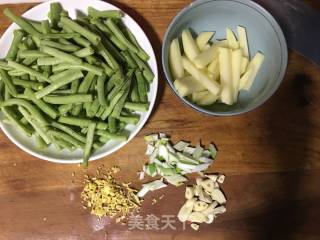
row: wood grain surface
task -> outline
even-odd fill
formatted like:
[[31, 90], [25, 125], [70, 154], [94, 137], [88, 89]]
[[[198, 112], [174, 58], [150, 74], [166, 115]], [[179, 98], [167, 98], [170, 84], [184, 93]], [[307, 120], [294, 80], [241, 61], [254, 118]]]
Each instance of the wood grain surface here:
[[[84, 170], [77, 165], [55, 164], [32, 157], [18, 148], [1, 132], [0, 137], [0, 240], [31, 239], [178, 239], [222, 239], [253, 240], [272, 239], [304, 239], [313, 240], [320, 239], [320, 120], [320, 69], [294, 52], [290, 52], [288, 69], [284, 82], [274, 96], [260, 108], [244, 115], [231, 117], [211, 117], [195, 112], [180, 102], [165, 82], [161, 65], [161, 42], [167, 27], [176, 13], [190, 2], [185, 0], [124, 0], [111, 3], [120, 7], [138, 21], [149, 37], [158, 57], [159, 69], [159, 91], [156, 106], [149, 120], [141, 132], [127, 145], [112, 155], [90, 163], [89, 171], [93, 173], [97, 167], [103, 165], [107, 168], [117, 165], [123, 169], [118, 176], [118, 181], [131, 181], [136, 188], [140, 186], [137, 174], [146, 160], [143, 135], [154, 132], [164, 132], [172, 136], [173, 142], [182, 139], [193, 141], [194, 145], [200, 138], [204, 145], [214, 141], [220, 150], [217, 160], [209, 171], [225, 173], [227, 177], [223, 188], [228, 198], [226, 214], [221, 215], [212, 225], [202, 225], [199, 232], [194, 232], [188, 227], [183, 231], [181, 224], [176, 223], [176, 230], [129, 230], [128, 226], [117, 225], [112, 221], [106, 219], [99, 221], [83, 208], [79, 197], [82, 186]], [[175, 215], [183, 202], [184, 187], [175, 188], [169, 187], [147, 195], [141, 215], [153, 214], [160, 218], [164, 215]], [[18, 5], [0, 5], [0, 35], [9, 26], [9, 22], [2, 14], [3, 9], [8, 6], [18, 13], [22, 13], [33, 6], [31, 3]], [[155, 205], [151, 205], [151, 199], [165, 193], [164, 198]], [[319, 9], [318, 1], [307, 1]]]

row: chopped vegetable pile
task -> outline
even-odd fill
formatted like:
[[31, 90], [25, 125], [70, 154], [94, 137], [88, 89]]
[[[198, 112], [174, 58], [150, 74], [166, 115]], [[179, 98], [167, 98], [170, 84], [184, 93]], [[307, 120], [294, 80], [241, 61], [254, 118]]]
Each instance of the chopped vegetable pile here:
[[222, 175], [209, 174], [202, 178], [196, 178], [196, 184], [192, 186], [186, 187], [185, 196], [187, 200], [184, 204], [179, 211], [178, 215], [178, 219], [182, 222], [186, 221], [191, 222], [191, 227], [195, 230], [199, 230], [199, 223], [205, 223], [209, 224], [213, 222], [217, 215], [225, 212], [226, 210], [225, 203], [226, 205], [226, 199], [223, 193], [220, 189], [219, 183], [222, 184], [226, 176]]
[[88, 176], [85, 180], [85, 184], [81, 197], [84, 203], [84, 208], [90, 208], [92, 213], [100, 218], [106, 216], [113, 218], [113, 217], [117, 217], [116, 220], [118, 222], [122, 220], [129, 214], [140, 209], [140, 203], [139, 199], [136, 194], [137, 191], [129, 187], [130, 184], [122, 183], [121, 185], [117, 184], [110, 171], [110, 173], [97, 177], [89, 178]]
[[[199, 144], [195, 147], [190, 146], [188, 142], [181, 141], [172, 146], [168, 137], [161, 133], [159, 134], [152, 134], [144, 137], [147, 143], [147, 149], [146, 154], [149, 158], [148, 163], [144, 166], [143, 171], [140, 175], [142, 179], [144, 173], [152, 177], [158, 175], [162, 176], [164, 180], [173, 185], [178, 186], [189, 180], [183, 175], [190, 173], [202, 172], [207, 169], [216, 157], [217, 151], [213, 144], [209, 144], [209, 150], [204, 149]], [[143, 184], [143, 187], [138, 194], [139, 197], [143, 197], [148, 191], [152, 191], [167, 186], [161, 179], [149, 183]]]
[[50, 5], [49, 19], [39, 22], [18, 17], [8, 9], [4, 9], [4, 14], [21, 28], [14, 31], [13, 41], [5, 59], [0, 60], [0, 107], [6, 118], [5, 122], [13, 125], [30, 137], [34, 134], [41, 150], [52, 144], [59, 150], [66, 149], [73, 151], [78, 148], [83, 149], [83, 158], [84, 166], [88, 165], [88, 160], [93, 151], [101, 147], [109, 140], [125, 141], [128, 135], [123, 131], [127, 124], [138, 124], [140, 117], [138, 112], [146, 112], [149, 107], [147, 93], [154, 76], [147, 62], [149, 57], [139, 45], [133, 34], [121, 21], [122, 14], [119, 10], [102, 11], [88, 7], [88, 16], [71, 19], [59, 3], [55, 2]]
[[172, 40], [169, 51], [169, 60], [171, 72], [174, 79], [174, 85], [178, 92], [183, 97], [187, 97], [198, 105], [203, 106], [211, 105], [217, 101], [221, 102], [228, 105], [233, 105], [238, 101], [238, 97], [240, 90], [250, 90], [253, 83], [264, 60], [264, 56], [261, 52], [257, 52], [254, 57], [250, 59], [246, 28], [239, 26], [237, 28], [238, 36], [238, 40], [230, 28], [226, 28], [226, 40], [217, 40], [210, 42], [210, 39], [214, 37], [214, 32], [202, 32], [194, 39], [189, 29], [185, 29], [182, 33], [182, 45], [184, 54], [181, 53], [179, 38]]

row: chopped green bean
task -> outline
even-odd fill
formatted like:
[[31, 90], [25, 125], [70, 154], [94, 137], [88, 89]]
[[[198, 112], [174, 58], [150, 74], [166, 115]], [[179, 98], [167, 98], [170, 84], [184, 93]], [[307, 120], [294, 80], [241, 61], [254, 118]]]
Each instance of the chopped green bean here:
[[131, 116], [122, 116], [118, 117], [119, 120], [126, 123], [135, 125], [139, 122], [140, 118], [138, 115], [133, 115]]
[[143, 76], [141, 72], [142, 71], [136, 70], [135, 73], [135, 75], [137, 83], [138, 91], [141, 102], [145, 103], [146, 101], [147, 103], [147, 90], [145, 81]]
[[81, 49], [75, 52], [73, 52], [73, 55], [78, 56], [76, 57], [84, 58], [94, 54], [94, 49], [91, 47], [87, 47], [82, 49]]
[[143, 112], [147, 112], [149, 107], [149, 103], [142, 103], [130, 102], [126, 102], [124, 106], [127, 109], [135, 111]]
[[109, 116], [108, 119], [108, 125], [110, 133], [116, 133], [117, 129], [117, 119], [113, 117]]
[[72, 63], [61, 63], [61, 64], [53, 66], [53, 71], [55, 72], [62, 71], [68, 69], [80, 70], [84, 70], [90, 72], [91, 72], [99, 76], [101, 76], [103, 73], [104, 72], [102, 68], [98, 66], [94, 65], [91, 65], [87, 63], [76, 64]]
[[63, 9], [62, 8], [60, 4], [61, 3], [55, 2], [54, 2], [50, 4], [50, 11], [48, 15], [51, 21], [51, 24], [53, 28], [57, 28], [58, 26], [58, 24], [60, 20], [60, 15]]
[[6, 58], [8, 60], [14, 60], [16, 58], [18, 51], [18, 47], [24, 36], [23, 32], [20, 30], [14, 30], [13, 35], [13, 40], [9, 49], [7, 53]]
[[36, 98], [39, 99], [49, 94], [55, 90], [75, 80], [83, 77], [83, 75], [81, 71], [77, 70], [67, 70], [59, 74], [57, 75], [59, 75], [52, 83], [41, 90], [35, 93]]
[[40, 51], [36, 50], [24, 50], [19, 52], [19, 56], [22, 58], [35, 58], [48, 57], [49, 55]]
[[77, 64], [81, 64], [82, 62], [83, 61], [79, 58], [75, 56], [64, 52], [54, 48], [46, 46], [43, 46], [42, 49], [42, 51], [54, 57], [58, 58], [67, 62], [69, 62]]
[[44, 86], [43, 83], [34, 82], [26, 80], [22, 80], [18, 78], [13, 78], [12, 81], [14, 85], [17, 85], [22, 86], [26, 88], [31, 88], [37, 91], [37, 90], [41, 90]]
[[107, 104], [105, 96], [105, 85], [106, 75], [104, 74], [99, 77], [98, 76], [97, 83], [97, 91], [99, 103], [100, 105], [105, 106]]
[[73, 94], [75, 95], [59, 96], [44, 96], [43, 99], [45, 102], [53, 104], [72, 104], [77, 103], [92, 102], [92, 95], [88, 94]]
[[59, 113], [62, 115], [66, 114], [66, 113], [72, 109], [73, 105], [74, 104], [63, 104], [65, 105], [60, 105], [58, 108]]
[[15, 23], [19, 26], [25, 31], [32, 35], [39, 37], [42, 35], [31, 25], [26, 21], [22, 18], [18, 16], [17, 16], [13, 13], [7, 8], [3, 11], [3, 14], [9, 18]]
[[111, 140], [120, 141], [126, 141], [128, 138], [128, 136], [124, 134], [117, 134], [111, 133], [107, 131], [103, 130], [97, 130], [96, 133], [97, 135], [107, 138]]
[[78, 140], [76, 139], [72, 136], [61, 131], [53, 130], [49, 130], [49, 133], [57, 138], [60, 138], [73, 145], [76, 147], [84, 149], [82, 148], [84, 148], [84, 144]]
[[120, 19], [122, 16], [122, 14], [120, 10], [107, 10], [101, 11], [97, 10], [92, 7], [88, 7], [88, 15], [93, 18], [116, 18]]
[[51, 47], [67, 52], [74, 52], [79, 50], [81, 48], [76, 45], [72, 44], [64, 44], [53, 41], [47, 40], [42, 40], [41, 43], [42, 46], [46, 46]]
[[41, 23], [42, 33], [45, 34], [49, 34], [50, 32], [50, 25], [48, 20], [43, 20]]
[[37, 64], [41, 66], [52, 65], [60, 64], [61, 63], [65, 61], [63, 60], [58, 58], [52, 57], [46, 57], [42, 58], [38, 58], [37, 60]]
[[88, 127], [90, 124], [95, 122], [97, 125], [97, 129], [104, 130], [105, 130], [108, 128], [108, 124], [104, 122], [95, 121], [88, 119], [84, 118], [72, 117], [63, 117], [61, 116], [58, 121], [58, 122], [67, 124], [82, 127]]
[[66, 17], [61, 17], [61, 22], [64, 26], [65, 25], [75, 32], [78, 33], [90, 41], [95, 46], [99, 44], [100, 40], [101, 40], [99, 36], [85, 28], [80, 25], [74, 21]]
[[18, 93], [15, 87], [12, 82], [12, 80], [6, 71], [2, 69], [0, 69], [0, 74], [1, 78], [4, 83], [6, 87], [6, 88], [11, 95], [15, 97]]
[[88, 130], [87, 134], [85, 147], [83, 155], [83, 166], [85, 167], [89, 166], [88, 165], [89, 158], [91, 153], [94, 140], [94, 136], [96, 125], [96, 123], [92, 123], [88, 126]]

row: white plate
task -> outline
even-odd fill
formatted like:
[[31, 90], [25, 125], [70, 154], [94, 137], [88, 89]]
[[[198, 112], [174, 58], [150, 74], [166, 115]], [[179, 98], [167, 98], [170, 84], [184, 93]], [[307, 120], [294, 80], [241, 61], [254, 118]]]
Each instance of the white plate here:
[[[140, 114], [141, 116], [139, 123], [136, 126], [132, 125], [127, 125], [126, 130], [130, 131], [130, 135], [127, 141], [125, 142], [110, 141], [101, 148], [93, 153], [90, 160], [95, 160], [106, 156], [121, 148], [131, 140], [141, 129], [146, 122], [154, 106], [158, 87], [158, 73], [156, 59], [153, 49], [145, 33], [141, 28], [128, 14], [124, 13], [123, 21], [128, 28], [132, 31], [140, 45], [141, 45], [150, 57], [149, 64], [155, 76], [153, 82], [150, 86], [150, 90], [148, 94], [150, 105], [148, 112]], [[30, 138], [11, 126], [2, 122], [4, 117], [2, 113], [0, 113], [0, 125], [3, 131], [11, 141], [23, 150], [39, 158], [50, 161], [60, 163], [78, 163], [82, 162], [82, 150], [77, 150], [72, 153], [66, 150], [58, 151], [52, 146], [45, 150], [41, 151], [37, 148], [34, 137]], [[120, 9], [111, 4], [97, 0], [90, 0], [85, 1], [81, 0], [59, 0], [64, 9], [68, 11], [71, 18], [76, 18], [76, 11], [80, 11], [87, 13], [88, 5], [100, 10]], [[24, 13], [22, 16], [29, 19], [38, 20], [42, 20], [47, 19], [47, 14], [50, 8], [50, 3], [56, 1], [49, 1], [38, 5]], [[10, 46], [13, 36], [13, 30], [18, 28], [16, 24], [12, 24], [4, 33], [0, 40], [0, 58], [4, 58]]]

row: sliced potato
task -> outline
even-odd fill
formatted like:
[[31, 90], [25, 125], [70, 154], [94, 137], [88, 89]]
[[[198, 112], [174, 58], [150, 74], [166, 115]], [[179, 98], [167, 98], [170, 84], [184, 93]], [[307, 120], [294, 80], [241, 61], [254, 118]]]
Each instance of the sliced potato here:
[[237, 50], [232, 51], [232, 72], [233, 90], [233, 99], [234, 103], [237, 102], [238, 98], [239, 89], [241, 70], [242, 51], [241, 49], [237, 49]]
[[219, 71], [219, 58], [217, 57], [218, 58], [214, 58], [212, 62], [208, 65], [207, 70], [207, 71], [213, 75], [212, 77], [216, 82], [219, 77], [220, 72]]
[[178, 79], [177, 78], [174, 82], [174, 85], [176, 88], [180, 96], [181, 95], [183, 97], [191, 94], [196, 91], [203, 91], [207, 89], [201, 85], [194, 77], [190, 76], [186, 76], [186, 77]]
[[212, 43], [215, 45], [219, 45], [220, 47], [224, 47], [228, 48], [229, 47], [228, 42], [225, 38], [224, 40], [217, 40]]
[[200, 52], [198, 47], [192, 36], [192, 35], [189, 30], [190, 29], [185, 29], [182, 33], [182, 38], [183, 48], [186, 55], [190, 60], [193, 60], [199, 53]]
[[239, 43], [236, 38], [233, 32], [230, 28], [227, 28], [226, 31], [226, 36], [229, 48], [230, 48], [234, 50], [239, 48]]
[[201, 51], [209, 50], [208, 49], [212, 46], [210, 44], [206, 44]]
[[169, 58], [170, 69], [174, 79], [181, 78], [184, 76], [184, 70], [182, 64], [180, 48], [179, 40], [177, 38], [173, 40], [172, 41], [170, 45]]
[[202, 69], [206, 67], [209, 63], [213, 61], [213, 59], [217, 57], [219, 53], [218, 50], [220, 46], [218, 44], [216, 45], [213, 44], [210, 48], [204, 51], [197, 56], [193, 61], [197, 68]]
[[201, 106], [207, 106], [211, 105], [217, 101], [218, 97], [217, 95], [214, 95], [208, 91], [203, 91], [201, 92], [193, 92], [192, 95], [192, 101], [197, 104]]
[[182, 59], [182, 63], [185, 70], [199, 82], [202, 86], [206, 88], [214, 95], [218, 95], [219, 91], [220, 93], [220, 88], [219, 84], [215, 81], [211, 79], [202, 71], [196, 68], [192, 62], [185, 57], [183, 55]]
[[252, 68], [248, 68], [247, 71], [243, 75], [240, 80], [239, 89], [242, 90], [247, 82], [249, 81], [249, 77], [250, 79], [253, 73], [253, 69]]
[[264, 56], [262, 53], [258, 52], [253, 58], [250, 62], [248, 66], [248, 69], [252, 69], [252, 73], [249, 78], [245, 82], [240, 85], [242, 85], [244, 90], [249, 90], [251, 87], [255, 79], [262, 64], [264, 60]]
[[220, 48], [219, 60], [220, 78], [222, 90], [221, 91], [221, 97], [220, 95], [221, 102], [230, 105], [234, 104], [233, 103], [233, 84], [232, 80], [231, 61], [231, 50], [226, 48]]
[[247, 37], [246, 29], [244, 27], [240, 26], [238, 26], [237, 29], [239, 41], [240, 48], [242, 49], [243, 53], [244, 56], [248, 58], [249, 58], [249, 53]]
[[241, 64], [241, 75], [245, 73], [246, 72], [249, 61], [247, 57], [242, 57]]
[[199, 34], [196, 39], [196, 43], [200, 51], [204, 50], [204, 49], [207, 45], [207, 44], [213, 36], [214, 34], [214, 32], [203, 32], [199, 33]]

